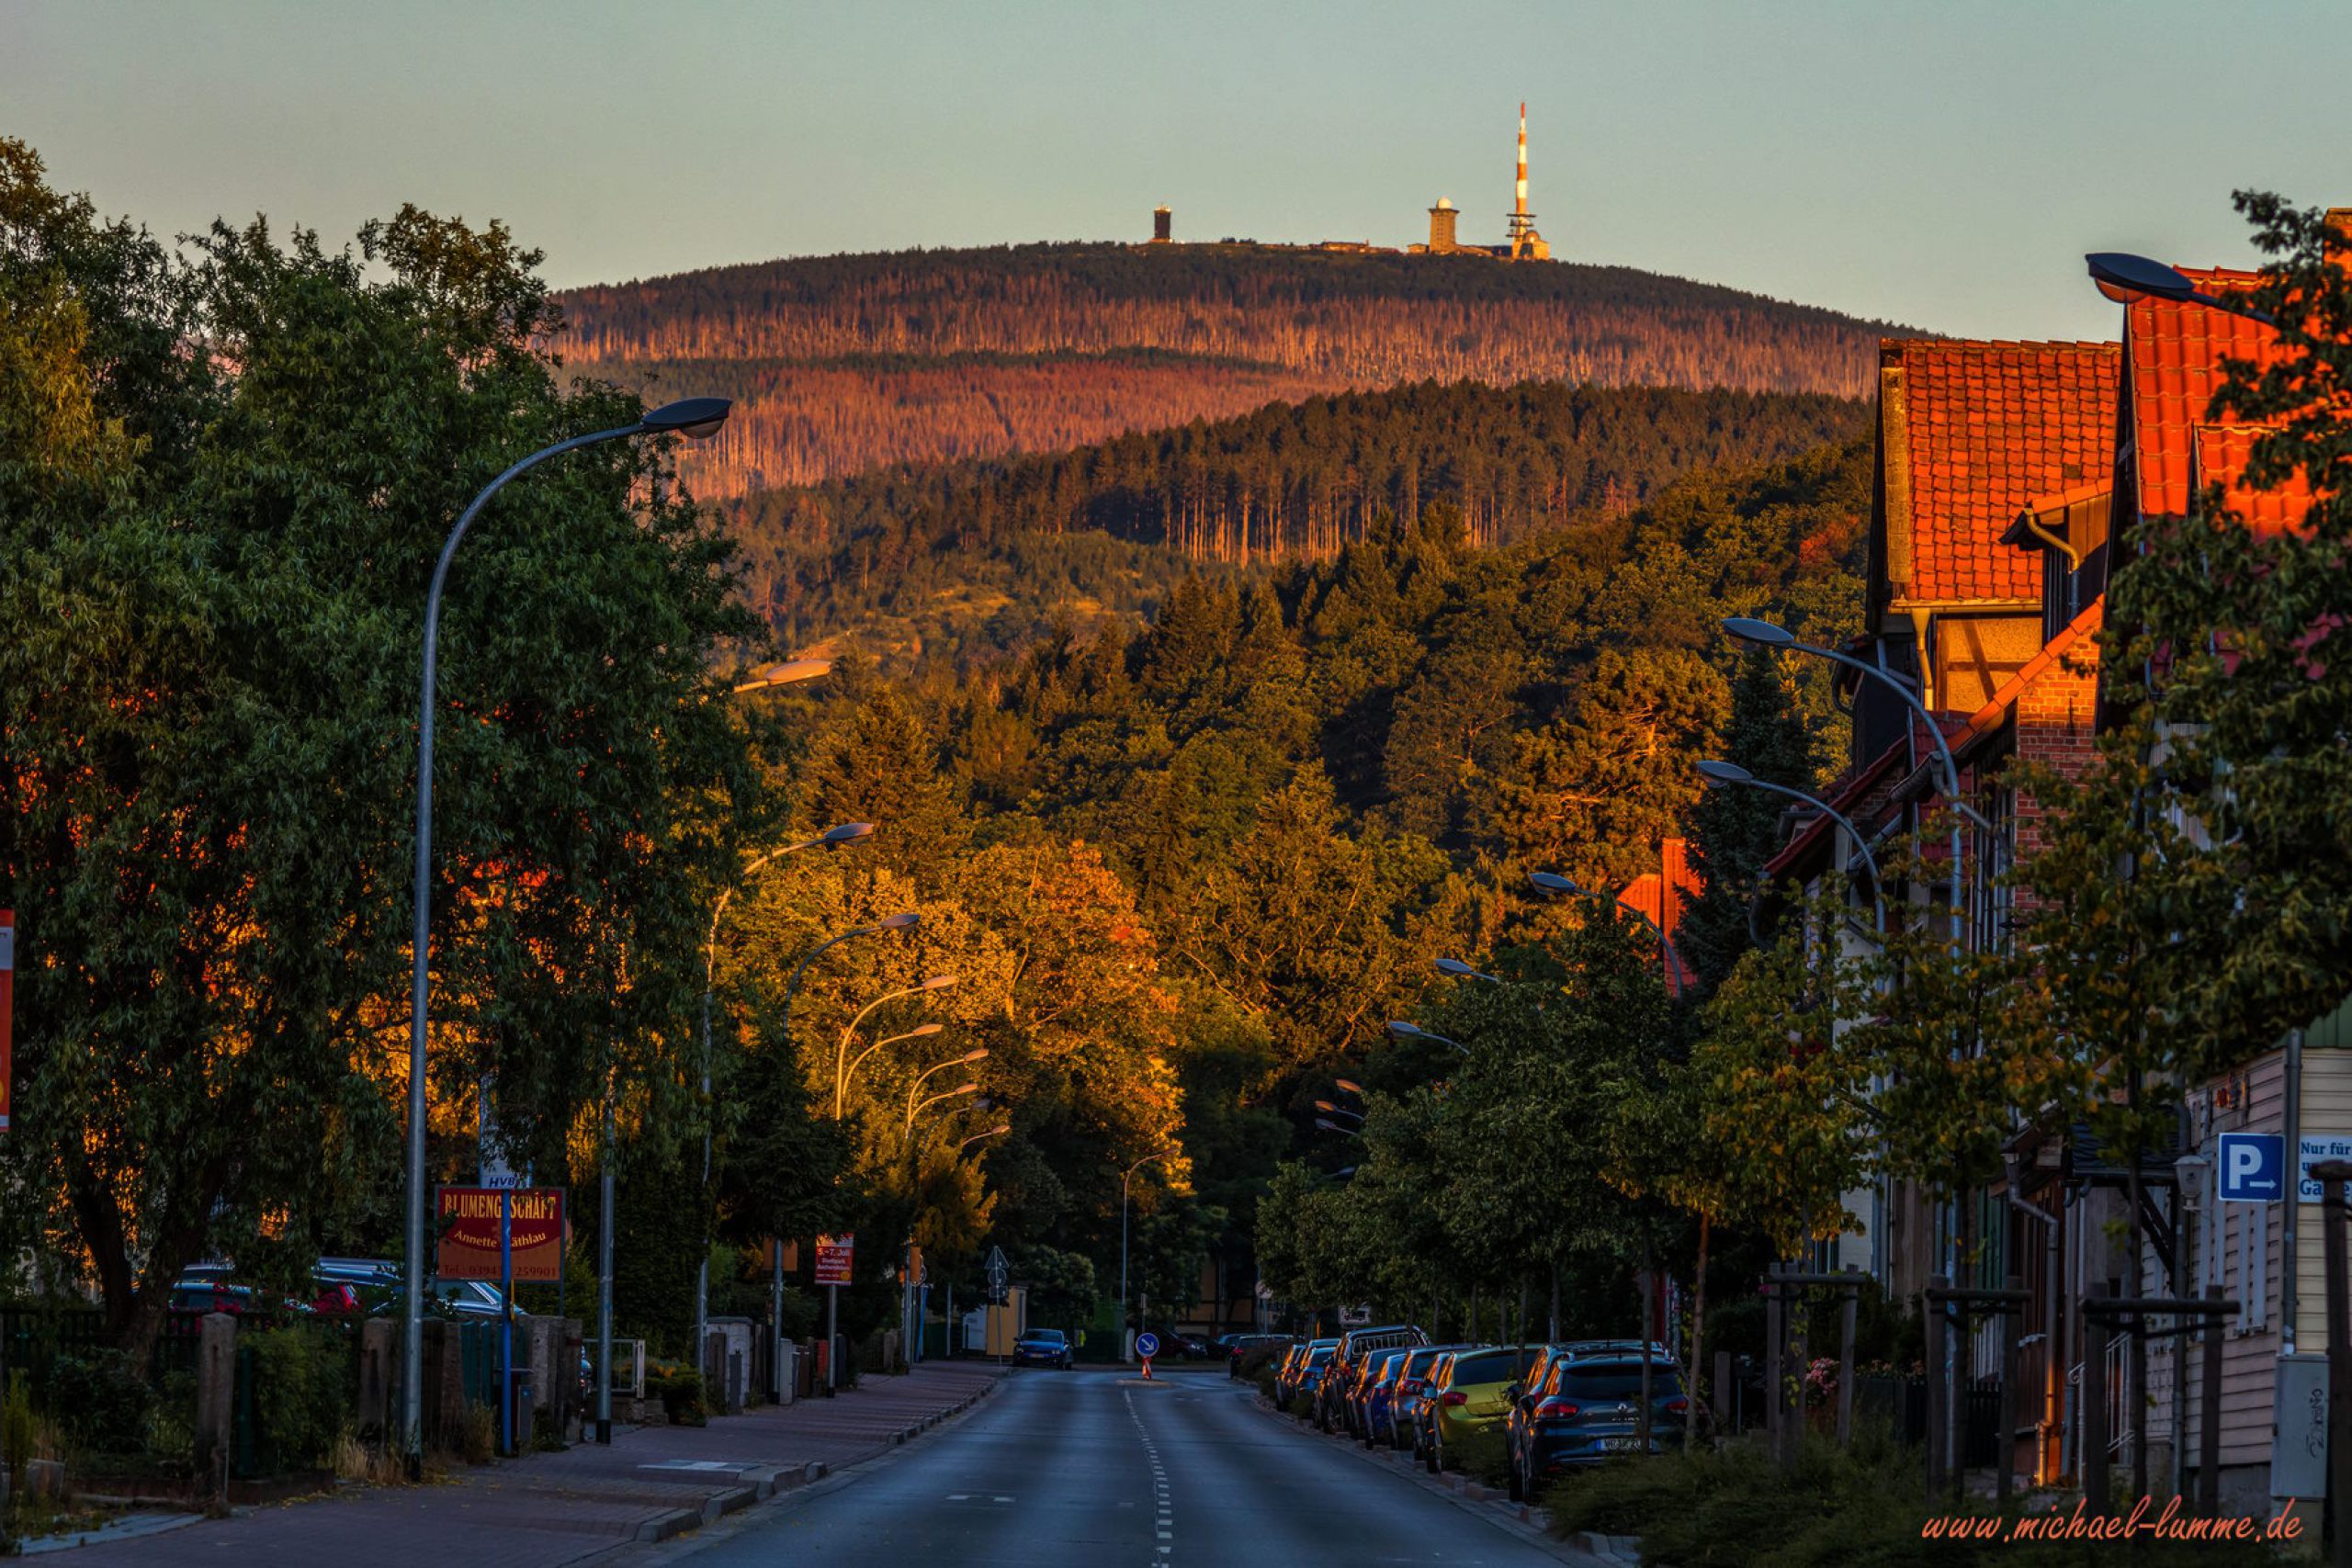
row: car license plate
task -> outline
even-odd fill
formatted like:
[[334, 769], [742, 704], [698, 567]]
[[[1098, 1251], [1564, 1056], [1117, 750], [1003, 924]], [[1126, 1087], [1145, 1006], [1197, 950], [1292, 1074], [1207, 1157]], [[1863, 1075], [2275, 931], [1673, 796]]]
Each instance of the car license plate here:
[[1598, 1440], [1596, 1447], [1600, 1450], [1607, 1452], [1636, 1452], [1640, 1447], [1639, 1439], [1633, 1438], [1605, 1438]]

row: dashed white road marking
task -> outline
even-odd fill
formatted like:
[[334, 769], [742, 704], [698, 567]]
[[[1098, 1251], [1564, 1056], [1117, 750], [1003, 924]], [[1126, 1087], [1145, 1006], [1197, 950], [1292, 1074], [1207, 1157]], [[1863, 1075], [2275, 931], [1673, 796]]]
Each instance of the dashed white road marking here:
[[1155, 1534], [1157, 1542], [1154, 1560], [1155, 1568], [1162, 1568], [1172, 1556], [1172, 1508], [1167, 1474], [1154, 1438], [1140, 1418], [1131, 1391], [1123, 1392], [1131, 1419], [1136, 1429], [1152, 1472], [1156, 1511]]

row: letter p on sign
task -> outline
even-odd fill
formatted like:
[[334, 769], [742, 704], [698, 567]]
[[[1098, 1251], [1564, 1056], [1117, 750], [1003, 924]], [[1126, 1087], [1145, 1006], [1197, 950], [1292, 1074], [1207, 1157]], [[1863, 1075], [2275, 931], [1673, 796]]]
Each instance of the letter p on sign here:
[[2268, 1202], [2283, 1198], [2284, 1165], [2284, 1139], [2278, 1134], [2224, 1134], [2220, 1136], [2218, 1153], [2219, 1196], [2224, 1201]]

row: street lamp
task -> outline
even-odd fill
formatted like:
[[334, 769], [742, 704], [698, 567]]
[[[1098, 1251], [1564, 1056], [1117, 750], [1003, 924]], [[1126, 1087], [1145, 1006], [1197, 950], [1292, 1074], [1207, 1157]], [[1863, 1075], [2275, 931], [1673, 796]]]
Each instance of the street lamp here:
[[958, 1156], [963, 1149], [973, 1144], [992, 1137], [1008, 1134], [1011, 1130], [1009, 1122], [996, 1125], [981, 1133], [971, 1135], [960, 1141], [956, 1146], [956, 1152]]
[[1317, 1117], [1314, 1124], [1317, 1129], [1348, 1137], [1362, 1139], [1363, 1134], [1358, 1130], [1346, 1127], [1326, 1118]]
[[1455, 979], [1476, 978], [1497, 984], [1503, 983], [1499, 976], [1478, 970], [1464, 961], [1451, 957], [1439, 957], [1431, 960], [1432, 966], [1442, 974]]
[[[1955, 761], [1941, 728], [1906, 684], [1883, 670], [1836, 649], [1799, 641], [1792, 633], [1774, 624], [1753, 617], [1735, 616], [1723, 621], [1724, 629], [1736, 639], [1770, 649], [1802, 652], [1823, 658], [1853, 670], [1896, 694], [1926, 728], [1942, 768], [1945, 792], [1956, 813], [1979, 828], [1992, 840], [1994, 829], [1962, 795]], [[1960, 942], [1962, 924], [1962, 881], [1963, 833], [1956, 822], [1952, 830], [1951, 863], [1949, 883], [1950, 916], [1954, 944]]]
[[1164, 1160], [1169, 1156], [1164, 1154], [1155, 1154], [1144, 1156], [1125, 1168], [1122, 1179], [1121, 1266], [1120, 1298], [1123, 1360], [1126, 1353], [1129, 1263], [1128, 1218], [1129, 1189], [1132, 1175], [1145, 1165]]
[[764, 662], [747, 672], [746, 678], [730, 688], [731, 694], [739, 695], [816, 679], [831, 673], [831, 662], [823, 659]]
[[424, 1285], [426, 1068], [429, 1001], [430, 902], [432, 796], [438, 622], [446, 581], [457, 547], [489, 501], [511, 480], [537, 465], [575, 449], [615, 439], [674, 434], [700, 439], [715, 434], [727, 417], [731, 404], [722, 398], [680, 400], [646, 413], [633, 424], [578, 435], [540, 449], [499, 473], [468, 505], [447, 538], [430, 581], [424, 626], [420, 708], [413, 904], [412, 1029], [410, 1042], [406, 1214], [407, 1256], [404, 1325], [402, 1415], [409, 1475], [413, 1481], [422, 1475], [422, 1319]]
[[1674, 996], [1681, 997], [1684, 980], [1682, 961], [1661, 925], [1643, 909], [1621, 897], [1585, 888], [1570, 878], [1552, 872], [1538, 871], [1530, 873], [1528, 882], [1539, 891], [1553, 896], [1566, 896], [1598, 901], [1632, 914], [1650, 929], [1659, 943], [1662, 959]]
[[2103, 288], [2146, 295], [2177, 303], [2195, 303], [2246, 318], [2275, 328], [2278, 323], [2275, 316], [2245, 302], [2203, 292], [2185, 275], [2170, 265], [2148, 257], [2126, 253], [2091, 253], [2084, 257], [2089, 276]]
[[[844, 1113], [846, 1087], [855, 1066], [847, 1061], [848, 1047], [857, 1030], [875, 1010], [890, 1001], [910, 996], [931, 993], [951, 987], [956, 984], [958, 977], [951, 974], [933, 975], [915, 986], [887, 992], [862, 1009], [843, 1030], [837, 1047], [834, 1103], [834, 1121], [840, 1121]], [[876, 1048], [870, 1048], [856, 1059], [861, 1063]]]
[[968, 1083], [947, 1094], [917, 1103], [917, 1097], [922, 1085], [931, 1076], [952, 1067], [978, 1063], [989, 1055], [989, 1047], [978, 1047], [960, 1056], [947, 1059], [923, 1070], [916, 1076], [910, 1088], [907, 1111], [902, 1131], [902, 1147], [910, 1138], [913, 1122], [920, 1110], [941, 1100], [978, 1092], [978, 1082]]
[[1336, 1087], [1345, 1092], [1361, 1097], [1363, 1092], [1362, 1086], [1349, 1079], [1339, 1078], [1334, 1080]]
[[1363, 1113], [1347, 1110], [1329, 1100], [1318, 1099], [1312, 1102], [1316, 1110], [1329, 1115], [1351, 1116], [1360, 1123], [1367, 1120]]
[[1871, 878], [1877, 930], [1884, 931], [1882, 875], [1868, 841], [1852, 820], [1824, 800], [1807, 792], [1758, 778], [1745, 768], [1726, 761], [1702, 760], [1695, 766], [1709, 785], [1745, 785], [1790, 797], [1809, 805], [1842, 827], [1854, 840]]
[[[701, 1012], [701, 1077], [703, 1128], [703, 1183], [706, 1193], [706, 1216], [713, 1154], [711, 1085], [711, 1035], [716, 943], [724, 914], [738, 887], [729, 885], [716, 900], [706, 945], [706, 982]], [[766, 852], [746, 863], [739, 874], [738, 882], [797, 852], [812, 848], [841, 849], [870, 839], [875, 829], [871, 823], [846, 823], [831, 828], [817, 837]], [[732, 689], [737, 694], [817, 678], [831, 671], [829, 660], [801, 660], [766, 664], [752, 672], [755, 678]], [[699, 1369], [707, 1338], [709, 1235], [707, 1224], [696, 1278], [694, 1345], [695, 1365]], [[781, 1258], [777, 1258], [772, 1294], [780, 1323], [781, 1292]], [[605, 1222], [612, 1223], [608, 1194]], [[600, 1343], [606, 1336], [608, 1325], [600, 1325]]]
[[1466, 1056], [1470, 1054], [1469, 1047], [1455, 1040], [1426, 1030], [1407, 1021], [1392, 1020], [1385, 1026], [1387, 1032], [1396, 1039], [1408, 1041], [1430, 1041], [1451, 1046]]

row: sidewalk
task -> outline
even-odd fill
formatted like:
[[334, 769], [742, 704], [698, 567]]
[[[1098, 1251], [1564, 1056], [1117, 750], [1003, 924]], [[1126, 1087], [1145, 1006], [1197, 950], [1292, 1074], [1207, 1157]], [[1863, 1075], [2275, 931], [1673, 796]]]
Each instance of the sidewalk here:
[[653, 1427], [618, 1430], [609, 1448], [590, 1443], [456, 1472], [448, 1483], [411, 1488], [355, 1488], [315, 1500], [243, 1511], [228, 1520], [198, 1522], [153, 1538], [97, 1541], [58, 1558], [74, 1568], [220, 1562], [242, 1568], [421, 1568], [422, 1564], [458, 1563], [493, 1568], [554, 1568], [583, 1562], [628, 1543], [662, 1540], [882, 1451], [980, 1399], [1004, 1373], [993, 1365], [926, 1363], [907, 1376], [864, 1378], [854, 1392], [713, 1419], [707, 1427]]

